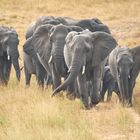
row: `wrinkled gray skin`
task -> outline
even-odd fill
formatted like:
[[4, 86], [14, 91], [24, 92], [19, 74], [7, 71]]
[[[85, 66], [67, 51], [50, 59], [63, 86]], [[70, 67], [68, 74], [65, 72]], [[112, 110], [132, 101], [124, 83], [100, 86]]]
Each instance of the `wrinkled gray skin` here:
[[[31, 77], [32, 74], [36, 74], [36, 77], [38, 84], [42, 86], [43, 88], [46, 84], [47, 85], [52, 83], [51, 78], [48, 74], [46, 70], [42, 64], [40, 62], [36, 52], [34, 51], [38, 49], [39, 48], [36, 48], [42, 40], [41, 41], [42, 37], [43, 36], [38, 36], [38, 34], [39, 28], [37, 28], [34, 32], [32, 36], [27, 39], [24, 45], [23, 51], [24, 53], [23, 57], [24, 61], [24, 68], [26, 83], [26, 85], [30, 85], [30, 81]], [[50, 55], [50, 53], [48, 58], [49, 60]], [[37, 39], [40, 38], [40, 40]], [[32, 39], [33, 38], [35, 39]]]
[[[65, 62], [64, 58], [64, 54], [63, 51], [64, 51], [65, 39], [67, 35], [70, 31], [82, 31], [83, 29], [79, 27], [75, 26], [67, 26], [60, 24], [56, 26], [53, 26], [51, 29], [50, 41], [51, 39], [51, 55], [52, 59], [50, 63], [52, 73], [53, 83], [53, 88], [56, 89], [61, 83], [61, 77], [65, 77], [63, 78], [66, 79], [68, 75], [68, 69]], [[75, 85], [74, 83], [70, 85], [67, 89], [67, 90], [69, 94], [72, 93], [74, 94], [74, 97], [76, 97]]]
[[44, 84], [47, 85], [52, 83], [52, 79], [50, 75], [47, 73], [45, 69], [40, 62], [38, 57], [33, 47], [32, 45], [31, 47], [32, 37], [37, 28], [42, 25], [51, 23], [52, 24], [56, 25], [60, 23], [61, 22], [56, 21], [54, 18], [54, 17], [49, 16], [51, 17], [40, 17], [36, 22], [32, 22], [29, 26], [27, 30], [25, 35], [26, 39], [26, 41], [24, 45], [23, 51], [24, 53], [23, 57], [24, 63], [24, 68], [26, 83], [26, 85], [30, 85], [30, 81], [31, 77], [32, 74], [36, 74], [36, 77], [39, 85], [44, 86]]
[[134, 89], [136, 79], [139, 73], [140, 67], [140, 46], [130, 49], [127, 47], [117, 47], [117, 48], [113, 50], [109, 57], [109, 64], [111, 72], [116, 81], [117, 81], [118, 85], [120, 91], [121, 101], [123, 105], [132, 106], [132, 101], [133, 87]]
[[[67, 35], [66, 40], [66, 44], [64, 48], [64, 57], [67, 65], [69, 69], [70, 73], [68, 77], [64, 82], [64, 83], [57, 88], [53, 93], [52, 96], [56, 95], [59, 92], [67, 87], [67, 85], [71, 84], [72, 83], [77, 79], [79, 91], [81, 96], [81, 99], [84, 104], [84, 105], [87, 109], [96, 104], [100, 101], [100, 94], [102, 86], [101, 82], [102, 84], [103, 71], [105, 63], [105, 59], [109, 54], [116, 46], [117, 44], [115, 40], [112, 36], [107, 33], [101, 32], [97, 32], [93, 33], [89, 31], [86, 30], [80, 33], [75, 32], [71, 32]], [[87, 84], [88, 81], [92, 83], [91, 86], [90, 94], [89, 96], [88, 89], [88, 85], [90, 84]], [[89, 102], [89, 98], [90, 96], [90, 100]]]
[[16, 77], [19, 82], [20, 80], [20, 69], [18, 59], [19, 58], [18, 45], [19, 44], [18, 35], [16, 31], [12, 28], [7, 27], [3, 26], [0, 26], [0, 82], [5, 85], [7, 85], [9, 80], [11, 68], [12, 63], [13, 65], [16, 73]]
[[113, 77], [110, 71], [110, 70], [109, 66], [105, 66], [104, 74], [103, 79], [103, 83], [101, 95], [101, 100], [104, 101], [104, 97], [106, 92], [108, 93], [107, 96], [107, 101], [110, 101], [112, 96], [112, 92], [115, 92], [118, 96], [120, 100], [120, 95], [117, 83]]

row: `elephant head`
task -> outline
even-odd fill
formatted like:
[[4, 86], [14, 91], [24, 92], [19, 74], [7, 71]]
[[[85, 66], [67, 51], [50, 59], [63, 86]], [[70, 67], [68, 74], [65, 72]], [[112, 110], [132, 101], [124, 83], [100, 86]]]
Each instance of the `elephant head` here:
[[[133, 89], [135, 85], [135, 81], [137, 76], [138, 76], [140, 68], [140, 55], [139, 57], [140, 51], [140, 46], [130, 49], [127, 47], [119, 47], [114, 50], [110, 55], [109, 59], [109, 63], [112, 69], [112, 73], [117, 81], [119, 88], [121, 97], [121, 101], [123, 105], [133, 106], [132, 105], [132, 99]], [[112, 63], [112, 55], [114, 59], [115, 57], [115, 63]]]
[[53, 25], [48, 24], [46, 25], [42, 25], [38, 27], [30, 38], [26, 40], [25, 44], [24, 45], [24, 51], [37, 61], [39, 61], [50, 75], [51, 75], [51, 73], [48, 62], [51, 55], [51, 48], [50, 35], [50, 31], [53, 26]]
[[98, 31], [102, 31], [105, 32], [110, 33], [110, 31], [108, 27], [100, 22], [100, 20], [96, 19], [83, 19], [85, 20], [81, 20], [75, 24], [77, 25], [75, 26], [79, 26], [84, 29], [88, 29], [92, 32]]
[[0, 34], [1, 34], [0, 41], [1, 41], [0, 46], [0, 52], [1, 52], [0, 54], [2, 57], [3, 53], [7, 53], [7, 58], [9, 61], [10, 59], [12, 63], [16, 72], [16, 76], [18, 81], [20, 80], [20, 69], [18, 60], [19, 56], [18, 47], [19, 42], [17, 33], [16, 32], [14, 29], [6, 28], [7, 27], [2, 27], [3, 29]]
[[117, 44], [116, 40], [109, 34], [104, 32], [97, 32], [93, 33], [89, 31], [84, 31], [80, 33], [72, 32], [69, 33], [66, 39], [66, 44], [65, 48], [71, 50], [71, 54], [69, 54], [73, 57], [71, 59], [70, 70], [69, 68], [70, 73], [68, 77], [63, 84], [58, 87], [53, 93], [52, 96], [56, 95], [55, 94], [63, 89], [65, 89], [67, 85], [68, 85], [74, 81], [78, 75], [80, 73], [84, 74], [87, 70], [86, 65], [89, 64], [93, 67], [94, 67], [102, 62], [116, 46]]

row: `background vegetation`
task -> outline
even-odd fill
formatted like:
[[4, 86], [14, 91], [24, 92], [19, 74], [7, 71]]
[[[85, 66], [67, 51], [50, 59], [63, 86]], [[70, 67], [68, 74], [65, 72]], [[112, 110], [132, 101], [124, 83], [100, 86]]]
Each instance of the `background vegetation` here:
[[[137, 79], [137, 83], [134, 92], [134, 108], [122, 108], [117, 102], [115, 94], [111, 103], [100, 103], [96, 107], [89, 111], [83, 110], [82, 105], [79, 100], [74, 101], [70, 101], [63, 96], [52, 99], [50, 96], [51, 92], [50, 88], [47, 90], [42, 90], [37, 87], [35, 77], [32, 78], [31, 87], [26, 89], [24, 85], [24, 77], [22, 71], [22, 81], [17, 85], [14, 71], [12, 71], [11, 79], [9, 83], [8, 87], [0, 87], [0, 140], [57, 140], [59, 139], [64, 140], [135, 140], [139, 140], [140, 124], [140, 118], [138, 113], [140, 113], [140, 78]], [[130, 48], [140, 44], [140, 0], [131, 1], [133, 0], [120, 0], [116, 1], [112, 0], [40, 0], [0, 0], [0, 24], [14, 27], [19, 34], [20, 43], [19, 46], [20, 54], [22, 59], [22, 47], [25, 40], [24, 35], [29, 23], [33, 21], [38, 17], [43, 15], [64, 16], [68, 16], [79, 19], [97, 17], [109, 26], [114, 37], [116, 38], [120, 45], [128, 45]], [[23, 66], [23, 61], [20, 61], [20, 65]]]

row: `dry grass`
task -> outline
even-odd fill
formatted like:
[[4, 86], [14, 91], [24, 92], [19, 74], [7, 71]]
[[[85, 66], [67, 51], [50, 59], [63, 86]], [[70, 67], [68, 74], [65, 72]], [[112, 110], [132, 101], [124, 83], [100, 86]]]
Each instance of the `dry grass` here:
[[3, 140], [28, 140], [32, 139], [39, 140], [55, 140], [59, 139], [66, 140], [88, 140], [86, 139], [97, 140], [108, 139], [108, 135], [112, 139], [118, 140], [121, 139], [126, 139], [134, 137], [137, 139], [139, 134], [135, 128], [136, 122], [134, 114], [130, 113], [131, 109], [125, 109], [113, 102], [109, 104], [105, 103], [104, 104], [100, 104], [95, 108], [89, 111], [83, 110], [81, 104], [78, 100], [74, 102], [75, 101], [70, 101], [64, 98], [63, 96], [61, 97], [50, 99], [50, 90], [44, 91], [41, 92], [34, 83], [31, 88], [25, 89], [23, 85], [13, 86], [9, 85], [8, 88], [9, 89], [1, 87], [0, 98], [1, 102], [0, 103], [0, 137]]
[[[35, 76], [33, 78], [31, 88], [25, 89], [24, 84], [24, 75], [19, 86], [15, 81], [14, 71], [12, 71], [11, 79], [8, 87], [0, 87], [0, 139], [5, 140], [44, 140], [89, 140], [139, 140], [140, 124], [140, 117], [133, 109], [123, 108], [116, 103], [116, 98], [114, 95], [112, 103], [101, 103], [95, 108], [89, 111], [82, 110], [82, 105], [79, 100], [74, 101], [70, 101], [63, 97], [59, 97], [51, 99], [50, 97], [51, 89], [43, 91], [36, 86]], [[132, 48], [140, 43], [140, 4], [139, 0], [131, 1], [133, 0], [121, 0], [117, 1], [109, 0], [71, 0], [50, 0], [52, 1], [44, 0], [0, 0], [0, 23], [5, 25], [12, 26], [16, 29], [19, 34], [20, 41], [19, 50], [22, 57], [22, 47], [25, 40], [24, 38], [24, 34], [28, 25], [40, 15], [68, 16], [79, 19], [86, 18], [97, 17], [110, 27], [112, 33], [121, 45], [128, 45]], [[134, 108], [140, 113], [140, 78], [138, 78], [135, 90], [134, 103]], [[20, 63], [22, 66], [22, 61]]]

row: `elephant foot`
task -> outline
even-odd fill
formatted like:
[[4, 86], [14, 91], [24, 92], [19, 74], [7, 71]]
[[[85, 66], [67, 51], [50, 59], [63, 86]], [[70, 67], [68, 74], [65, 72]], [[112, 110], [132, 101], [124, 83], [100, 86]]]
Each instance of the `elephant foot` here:
[[104, 102], [104, 98], [101, 98], [100, 102]]
[[88, 104], [86, 104], [82, 102], [83, 104], [82, 108], [85, 110], [90, 110], [91, 108], [92, 107]]
[[84, 101], [86, 100], [81, 100], [83, 104], [84, 108], [84, 109], [88, 110], [91, 109], [90, 105], [88, 100]]
[[97, 105], [101, 100], [100, 98], [95, 98], [97, 99], [91, 100], [90, 106], [92, 106], [92, 107]]
[[111, 98], [107, 98], [107, 99], [108, 104], [111, 100]]

